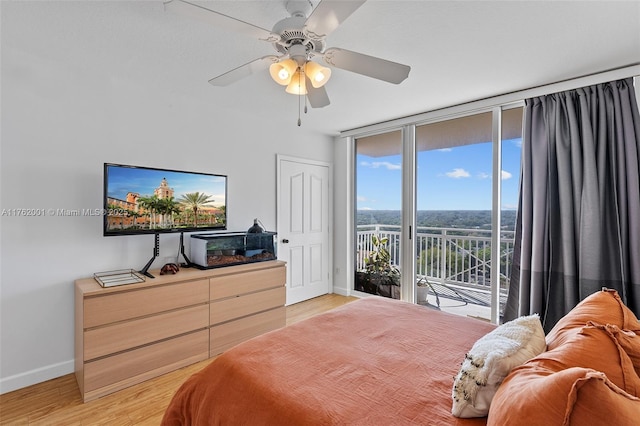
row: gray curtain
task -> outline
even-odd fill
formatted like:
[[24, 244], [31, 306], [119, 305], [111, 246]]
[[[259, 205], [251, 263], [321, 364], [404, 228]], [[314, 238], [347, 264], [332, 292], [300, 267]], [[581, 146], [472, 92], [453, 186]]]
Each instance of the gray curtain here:
[[616, 289], [626, 303], [636, 314], [640, 314], [640, 117], [633, 87], [633, 79], [621, 80], [526, 100], [524, 112], [520, 197], [510, 285], [504, 320], [539, 312], [546, 332], [581, 300], [604, 287]]

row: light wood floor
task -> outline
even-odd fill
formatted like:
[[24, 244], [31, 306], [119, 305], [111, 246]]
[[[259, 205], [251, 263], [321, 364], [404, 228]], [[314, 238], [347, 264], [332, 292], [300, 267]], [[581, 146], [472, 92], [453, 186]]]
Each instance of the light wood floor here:
[[[187, 378], [210, 363], [213, 359], [209, 359], [84, 404], [81, 399], [75, 377], [71, 374], [9, 393], [0, 396], [0, 425], [108, 425], [112, 426], [141, 425], [158, 425], [174, 393]], [[357, 298], [329, 294], [287, 307], [287, 326], [294, 323], [352, 301]]]

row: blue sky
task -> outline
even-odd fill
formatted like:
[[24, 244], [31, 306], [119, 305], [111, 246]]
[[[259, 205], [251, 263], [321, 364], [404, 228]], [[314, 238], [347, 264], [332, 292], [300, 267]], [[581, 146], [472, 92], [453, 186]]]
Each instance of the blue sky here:
[[[451, 148], [418, 152], [418, 163], [417, 210], [491, 210], [492, 145], [488, 142]], [[401, 156], [373, 157], [357, 155], [357, 210], [401, 210]], [[503, 140], [502, 151], [502, 209], [513, 209], [517, 208], [521, 149], [521, 139]]]
[[213, 199], [212, 206], [222, 206], [226, 204], [225, 195], [226, 177], [206, 174], [136, 168], [109, 166], [108, 175], [108, 196], [120, 199], [126, 199], [127, 192], [136, 192], [143, 196], [153, 195], [153, 191], [159, 186], [163, 178], [167, 179], [169, 187], [174, 189], [174, 199], [179, 199], [182, 194], [197, 192], [211, 195]]

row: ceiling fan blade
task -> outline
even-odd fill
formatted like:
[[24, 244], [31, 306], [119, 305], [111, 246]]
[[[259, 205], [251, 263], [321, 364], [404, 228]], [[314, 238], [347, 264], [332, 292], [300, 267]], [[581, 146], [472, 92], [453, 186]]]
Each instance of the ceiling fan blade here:
[[399, 84], [407, 78], [411, 68], [409, 66], [367, 55], [339, 48], [330, 48], [325, 51], [323, 58], [326, 63], [336, 67], [367, 76], [392, 83]]
[[169, 0], [164, 3], [166, 8], [190, 17], [213, 24], [213, 26], [249, 36], [270, 42], [275, 42], [280, 40], [280, 36], [268, 30], [246, 22], [215, 11], [184, 0]]
[[209, 80], [209, 83], [215, 86], [226, 86], [252, 74], [258, 73], [264, 71], [272, 64], [278, 62], [280, 58], [274, 55], [269, 55], [252, 61]]
[[313, 108], [322, 108], [330, 104], [330, 101], [327, 94], [325, 87], [323, 86], [316, 88], [313, 87], [310, 80], [308, 76], [305, 75], [306, 79], [307, 98], [308, 98], [310, 106]]
[[326, 0], [322, 0], [310, 15], [305, 24], [305, 30], [310, 38], [315, 39], [322, 39], [331, 33], [345, 20], [367, 0], [352, 0], [346, 1]]

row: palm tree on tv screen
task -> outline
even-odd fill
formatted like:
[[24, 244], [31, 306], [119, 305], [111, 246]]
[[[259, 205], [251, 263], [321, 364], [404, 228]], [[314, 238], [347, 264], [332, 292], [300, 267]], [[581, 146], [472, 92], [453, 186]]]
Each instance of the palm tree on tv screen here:
[[145, 196], [138, 198], [138, 202], [143, 209], [145, 209], [149, 217], [150, 225], [151, 229], [155, 228], [156, 216], [157, 211], [158, 213], [159, 207], [159, 198], [155, 195], [151, 196]]
[[197, 218], [198, 216], [198, 210], [206, 207], [215, 200], [211, 199], [211, 195], [207, 195], [203, 193], [197, 192], [192, 193], [187, 193], [181, 196], [178, 200], [179, 203], [183, 205], [187, 209], [191, 209], [194, 213], [194, 227], [198, 226]]
[[158, 212], [161, 216], [162, 224], [165, 227], [169, 227], [173, 226], [173, 217], [174, 213], [179, 213], [181, 210], [178, 202], [174, 200], [173, 196], [165, 198], [159, 199], [157, 204]]
[[131, 209], [127, 209], [126, 211], [128, 216], [132, 218], [132, 223], [131, 227], [134, 228], [136, 228], [138, 224], [137, 225], [136, 220], [137, 218], [143, 216], [138, 212], [136, 211]]

